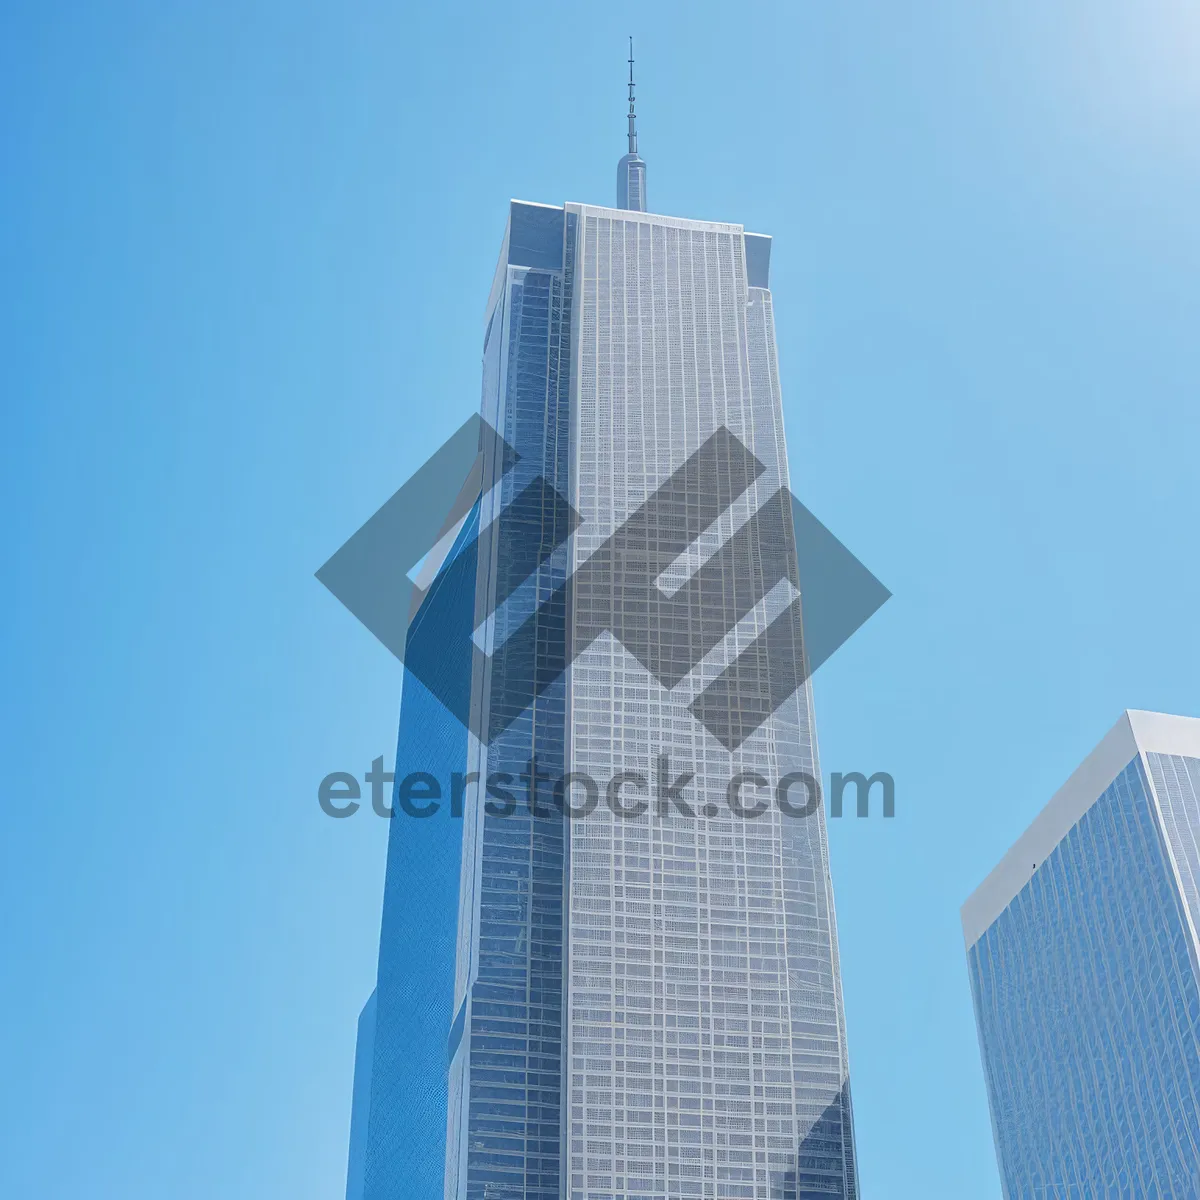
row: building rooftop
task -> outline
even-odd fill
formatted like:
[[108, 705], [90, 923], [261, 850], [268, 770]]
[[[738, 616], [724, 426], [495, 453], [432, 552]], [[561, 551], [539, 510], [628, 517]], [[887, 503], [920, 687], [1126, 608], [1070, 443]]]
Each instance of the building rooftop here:
[[1127, 710], [1064, 784], [961, 908], [961, 918], [966, 948], [973, 946], [1031, 879], [1037, 864], [1043, 862], [1070, 830], [1128, 764], [1141, 754], [1158, 753], [1200, 758], [1200, 719], [1138, 710]]

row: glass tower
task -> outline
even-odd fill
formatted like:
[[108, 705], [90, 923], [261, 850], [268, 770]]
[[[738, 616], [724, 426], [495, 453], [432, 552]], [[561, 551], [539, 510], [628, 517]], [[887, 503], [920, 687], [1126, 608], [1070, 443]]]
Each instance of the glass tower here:
[[[781, 779], [821, 778], [801, 634], [794, 551], [769, 272], [771, 238], [731, 225], [647, 214], [644, 164], [636, 155], [631, 82], [630, 153], [621, 161], [619, 208], [513, 202], [486, 311], [481, 414], [504, 442], [483, 469], [476, 502], [409, 633], [408, 667], [422, 637], [433, 669], [448, 670], [446, 625], [463, 624], [479, 651], [470, 670], [470, 729], [456, 738], [421, 688], [402, 708], [398, 777], [415, 763], [483, 781], [467, 791], [458, 820], [392, 820], [377, 993], [361, 1025], [355, 1095], [370, 1094], [365, 1134], [356, 1103], [353, 1142], [365, 1200], [769, 1200], [858, 1197], [835, 916], [820, 791], [800, 816], [759, 800]], [[405, 987], [406, 965], [435, 945], [446, 966], [435, 989]], [[744, 455], [706, 482], [685, 470], [724, 437]], [[426, 1146], [439, 1110], [445, 1175], [432, 1190]], [[752, 818], [730, 811], [733, 778], [742, 779]], [[681, 480], [671, 505], [645, 510], [669, 479]], [[570, 812], [591, 787], [606, 799], [581, 816]], [[724, 696], [725, 724], [712, 720], [712, 695]], [[414, 906], [432, 932], [414, 934]], [[417, 1126], [404, 1114], [416, 1093]], [[445, 913], [457, 919], [449, 946]]]
[[998, 1159], [1005, 1197], [1200, 1196], [1200, 768], [1200, 720], [1132, 710], [1124, 714], [962, 908], [962, 921]]

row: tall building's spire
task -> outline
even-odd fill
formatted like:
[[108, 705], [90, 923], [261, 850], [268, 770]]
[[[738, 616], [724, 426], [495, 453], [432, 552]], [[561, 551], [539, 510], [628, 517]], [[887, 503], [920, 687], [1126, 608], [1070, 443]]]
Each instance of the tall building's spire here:
[[628, 152], [618, 163], [617, 207], [621, 209], [646, 212], [646, 164], [638, 155], [636, 126], [633, 39], [629, 38], [628, 127]]
[[628, 99], [629, 103], [628, 122], [628, 154], [637, 155], [637, 140], [635, 118], [635, 96], [633, 42], [632, 35], [629, 39], [629, 81], [628, 85], [629, 93]]

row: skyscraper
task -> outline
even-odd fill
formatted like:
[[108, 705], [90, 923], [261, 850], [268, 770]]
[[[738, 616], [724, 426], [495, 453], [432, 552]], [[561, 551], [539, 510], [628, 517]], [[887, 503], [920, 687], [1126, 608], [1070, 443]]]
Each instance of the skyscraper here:
[[[482, 415], [505, 441], [482, 461], [473, 504], [410, 629], [397, 777], [418, 769], [487, 781], [464, 801], [461, 819], [392, 820], [377, 991], [361, 1023], [355, 1095], [368, 1095], [366, 1124], [355, 1112], [355, 1152], [365, 1200], [415, 1200], [428, 1192], [428, 1155], [413, 1169], [439, 1103], [443, 1108], [446, 1200], [665, 1200], [679, 1197], [799, 1200], [857, 1196], [847, 1052], [824, 818], [815, 781], [802, 813], [768, 798], [820, 774], [802, 641], [769, 273], [770, 239], [734, 225], [649, 215], [634, 122], [631, 48], [629, 151], [618, 167], [618, 208], [512, 202], [485, 318]], [[459, 738], [422, 686], [410, 702], [408, 678], [423, 654], [431, 672], [461, 670], [471, 719]], [[405, 980], [413, 957], [447, 947], [445, 861], [454, 855], [455, 950], [434, 985], [417, 992]], [[473, 630], [479, 650], [461, 669], [447, 646], [469, 643]], [[443, 1093], [429, 1082], [439, 1054], [448, 1083]], [[470, 613], [465, 639], [444, 633]]]
[[1147, 712], [1127, 711], [1060, 790], [962, 908], [962, 921], [998, 1159], [1006, 1197], [1200, 1196], [1200, 817], [1200, 720]]

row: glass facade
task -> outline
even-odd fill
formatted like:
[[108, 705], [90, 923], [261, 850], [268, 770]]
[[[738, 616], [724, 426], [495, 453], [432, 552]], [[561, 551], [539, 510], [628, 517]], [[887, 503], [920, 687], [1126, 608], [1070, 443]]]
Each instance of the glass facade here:
[[357, 1032], [346, 1194], [346, 1200], [363, 1200], [365, 1188], [365, 1158], [369, 1121], [371, 1080], [375, 1041], [376, 997], [374, 991], [360, 1014]]
[[[364, 1200], [676, 1200], [853, 1200], [857, 1184], [837, 942], [822, 804], [791, 818], [770, 803], [753, 819], [730, 814], [727, 789], [734, 774], [820, 776], [808, 683], [795, 684], [803, 654], [795, 573], [778, 567], [791, 545], [787, 465], [768, 273], [770, 239], [730, 226], [578, 205], [513, 204], [485, 319], [482, 414], [520, 459], [484, 464], [480, 497], [409, 633], [409, 665], [458, 672], [470, 695], [471, 731], [465, 731], [408, 675], [397, 774], [419, 768], [485, 781], [466, 791], [461, 816], [392, 821], [363, 1164]], [[727, 497], [683, 495], [678, 516], [647, 523], [591, 591], [575, 584], [583, 564], [683, 463], [725, 430], [752, 456], [757, 473]], [[619, 774], [640, 771], [652, 793], [663, 770], [687, 779], [683, 807], [650, 803], [634, 816], [616, 816], [606, 802], [568, 821], [555, 781], [572, 772], [606, 789]], [[683, 665], [665, 685], [610, 631], [619, 615], [629, 644], [680, 649]], [[729, 739], [696, 718], [699, 695], [732, 677]], [[444, 981], [417, 996], [404, 965], [413, 954], [447, 963]], [[654, 561], [655, 601], [636, 615], [623, 601]], [[465, 626], [481, 652], [469, 667], [446, 649]], [[685, 600], [703, 574], [704, 602], [692, 613]], [[414, 909], [432, 928], [414, 932]]]
[[[390, 821], [376, 990], [360, 1021], [352, 1123], [351, 1180], [361, 1177], [361, 1192], [348, 1193], [348, 1200], [430, 1200], [442, 1194], [447, 1103], [447, 1043], [453, 1014], [454, 966], [463, 824], [446, 805], [427, 818], [410, 817], [402, 811]], [[445, 570], [435, 580], [408, 630], [406, 675], [401, 707], [395, 776], [425, 773], [443, 786], [466, 767], [468, 738], [463, 726], [416, 677], [435, 680], [438, 673], [457, 669], [442, 651], [474, 618], [474, 574]], [[464, 523], [449, 559], [455, 562], [478, 530], [478, 505]]]
[[[854, 1197], [857, 1189], [835, 924], [822, 809], [806, 820], [787, 817], [773, 805], [753, 820], [732, 816], [726, 798], [730, 779], [747, 771], [775, 781], [794, 771], [819, 776], [809, 687], [797, 689], [752, 736], [731, 752], [699, 723], [689, 706], [738, 654], [785, 618], [784, 661], [801, 656], [793, 588], [767, 571], [767, 524], [749, 524], [788, 483], [770, 292], [749, 285], [742, 227], [569, 206], [579, 217], [579, 322], [572, 500], [582, 519], [573, 543], [576, 568], [593, 556], [666, 477], [722, 427], [731, 431], [765, 468], [692, 545], [661, 519], [645, 531], [644, 547], [664, 592], [643, 617], [654, 631], [704, 639], [703, 621], [736, 636], [717, 645], [679, 685], [667, 691], [616, 638], [598, 638], [573, 661], [570, 694], [570, 768], [602, 781], [628, 771], [655, 778], [661, 759], [693, 777], [686, 796], [696, 815], [651, 810], [638, 819], [619, 818], [603, 806], [570, 826], [568, 979], [569, 1173], [561, 1194], [580, 1200], [608, 1197]], [[707, 584], [705, 603], [680, 630], [671, 600], [720, 545], [743, 544], [734, 531], [749, 531], [743, 546]], [[645, 566], [616, 562], [611, 592], [618, 596]]]
[[1155, 796], [1158, 800], [1163, 830], [1179, 879], [1180, 891], [1193, 927], [1200, 930], [1200, 759], [1178, 754], [1148, 753], [1145, 757]]
[[[559, 209], [513, 203], [498, 289], [494, 290], [484, 350], [483, 415], [522, 458], [484, 498], [484, 519], [497, 521], [502, 531], [479, 564], [478, 589], [484, 603], [486, 665], [475, 685], [490, 738], [471, 737], [472, 768], [482, 779], [505, 777], [488, 808], [476, 802], [465, 814], [446, 1176], [447, 1197], [558, 1200], [560, 1175], [565, 847], [565, 822], [543, 780], [564, 775], [566, 679], [561, 674], [526, 707], [530, 672], [540, 669], [539, 656], [562, 663], [566, 610], [548, 601], [567, 575], [566, 525], [556, 496], [567, 493], [573, 222]], [[544, 495], [536, 485], [545, 479], [555, 491]]]
[[1197, 831], [1200, 827], [1200, 759], [1142, 751], [1129, 762], [1028, 870], [1030, 876], [968, 948], [969, 968], [999, 1164], [1006, 1197], [1194, 1197], [1200, 1194], [1200, 993], [1195, 926]]

